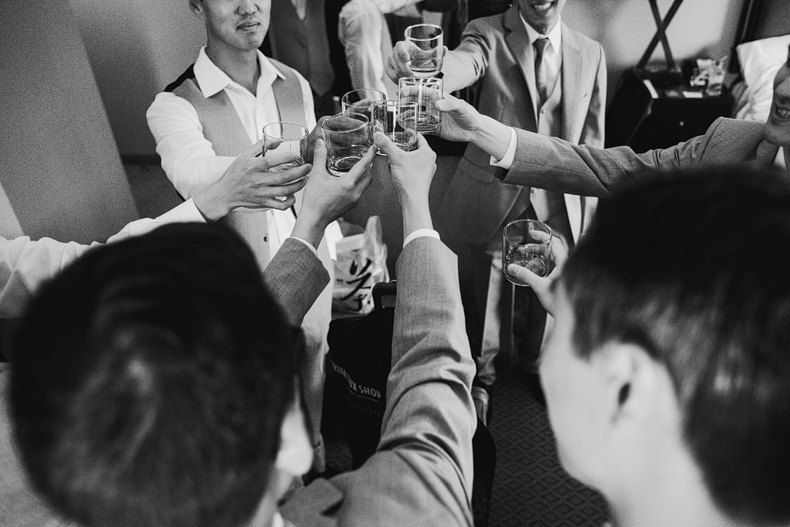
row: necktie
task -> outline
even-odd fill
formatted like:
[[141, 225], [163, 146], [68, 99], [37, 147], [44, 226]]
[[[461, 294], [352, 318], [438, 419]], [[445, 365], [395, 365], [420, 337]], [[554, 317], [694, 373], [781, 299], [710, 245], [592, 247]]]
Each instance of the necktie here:
[[535, 52], [535, 74], [536, 86], [539, 98], [538, 103], [538, 109], [542, 106], [547, 97], [547, 84], [548, 82], [546, 68], [543, 62], [544, 52], [549, 43], [549, 39], [545, 37], [540, 37], [534, 42]]

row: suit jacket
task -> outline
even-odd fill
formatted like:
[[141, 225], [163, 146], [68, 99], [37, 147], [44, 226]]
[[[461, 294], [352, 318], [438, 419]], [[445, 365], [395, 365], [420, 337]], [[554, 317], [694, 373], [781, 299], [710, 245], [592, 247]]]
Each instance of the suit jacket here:
[[709, 128], [706, 133], [670, 148], [653, 150], [639, 155], [626, 146], [606, 149], [574, 145], [567, 142], [517, 129], [517, 143], [515, 159], [509, 170], [500, 175], [506, 183], [544, 188], [555, 191], [585, 194], [602, 197], [609, 195], [613, 184], [632, 178], [647, 169], [665, 170], [692, 167], [707, 164], [722, 164], [746, 162], [754, 162], [765, 165], [771, 164], [779, 148], [764, 141], [763, 136], [764, 123], [724, 118], [718, 118]]
[[[22, 466], [15, 450], [11, 436], [11, 425], [6, 402], [6, 390], [10, 368], [0, 362], [0, 524], [4, 527], [28, 526], [32, 525], [51, 527], [71, 525], [58, 519], [36, 495], [27, 483]], [[298, 325], [317, 297], [329, 282], [329, 275], [321, 262], [303, 242], [288, 238], [276, 254], [263, 274], [264, 281], [292, 324]], [[51, 262], [56, 250], [71, 261], [74, 248], [70, 244], [35, 245], [35, 251], [44, 251]], [[81, 246], [83, 252], [88, 247]]]
[[[445, 89], [451, 91], [475, 84], [478, 111], [507, 125], [537, 132], [536, 104], [532, 95], [536, 92], [533, 62], [527, 60], [530, 43], [516, 4], [502, 14], [471, 21], [464, 32], [461, 45], [445, 57], [443, 70]], [[490, 166], [490, 156], [470, 143], [441, 204], [437, 220], [440, 232], [472, 244], [481, 244], [498, 234], [503, 223], [524, 211], [530, 200], [529, 189], [500, 184], [494, 176], [505, 170]], [[572, 142], [603, 146], [605, 100], [606, 96], [606, 70], [604, 53], [600, 44], [562, 24], [562, 103], [562, 138]], [[590, 210], [584, 219], [589, 222]], [[579, 207], [577, 196], [575, 207]]]
[[398, 259], [398, 290], [396, 301], [391, 370], [387, 386], [387, 406], [383, 419], [381, 440], [376, 453], [359, 469], [337, 476], [330, 480], [320, 479], [296, 493], [281, 510], [286, 520], [297, 526], [452, 526], [471, 526], [473, 522], [470, 505], [472, 482], [472, 438], [476, 425], [475, 413], [469, 390], [475, 369], [464, 327], [464, 319], [459, 290], [455, 257], [439, 240], [425, 237], [409, 242]]

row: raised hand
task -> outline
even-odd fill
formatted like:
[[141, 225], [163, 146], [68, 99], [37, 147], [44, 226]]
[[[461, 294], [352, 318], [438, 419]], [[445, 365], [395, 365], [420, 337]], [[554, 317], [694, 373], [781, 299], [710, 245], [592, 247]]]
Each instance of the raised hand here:
[[338, 177], [330, 174], [326, 169], [326, 148], [322, 139], [318, 139], [315, 145], [314, 162], [305, 187], [301, 210], [298, 212], [297, 221], [293, 231], [293, 236], [304, 240], [317, 247], [328, 225], [354, 207], [364, 191], [369, 186], [372, 176], [370, 167], [375, 157], [375, 147], [371, 146], [363, 158], [352, 167], [350, 171]]
[[555, 237], [551, 245], [551, 250], [554, 263], [554, 267], [547, 277], [542, 277], [525, 268], [515, 264], [510, 264], [507, 271], [517, 279], [532, 287], [541, 304], [550, 315], [554, 316], [554, 291], [552, 287], [553, 282], [560, 276], [563, 267], [568, 257], [568, 252], [561, 240]]
[[306, 185], [305, 177], [310, 171], [312, 167], [310, 163], [281, 171], [270, 171], [273, 167], [294, 160], [295, 156], [288, 154], [271, 154], [265, 157], [260, 157], [263, 147], [263, 142], [259, 141], [241, 153], [228, 168], [219, 180], [209, 185], [194, 198], [195, 204], [207, 220], [212, 221], [222, 218], [236, 208], [264, 209], [269, 208], [284, 210], [294, 204], [294, 194]]

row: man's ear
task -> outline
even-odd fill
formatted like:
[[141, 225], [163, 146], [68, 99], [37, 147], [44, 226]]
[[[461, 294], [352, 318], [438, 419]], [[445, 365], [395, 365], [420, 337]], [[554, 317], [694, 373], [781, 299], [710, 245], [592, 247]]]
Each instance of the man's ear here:
[[646, 420], [650, 420], [656, 411], [661, 409], [666, 396], [674, 398], [674, 391], [671, 380], [665, 366], [652, 358], [644, 348], [636, 344], [611, 342], [607, 344], [599, 355], [606, 380], [606, 392], [605, 397], [608, 418], [612, 426], [633, 425], [639, 426]]
[[204, 19], [204, 15], [203, 6], [202, 0], [188, 0], [189, 6], [194, 15], [201, 19]]
[[275, 462], [275, 466], [278, 470], [297, 477], [306, 474], [312, 466], [313, 456], [313, 451], [307, 428], [304, 413], [297, 401], [293, 403], [287, 411], [281, 426], [281, 444]]

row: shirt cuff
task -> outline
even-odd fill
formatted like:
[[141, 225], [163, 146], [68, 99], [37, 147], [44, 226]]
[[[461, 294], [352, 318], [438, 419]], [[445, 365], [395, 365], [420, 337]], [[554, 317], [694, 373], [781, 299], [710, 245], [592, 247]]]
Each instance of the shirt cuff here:
[[510, 127], [510, 141], [506, 152], [502, 159], [498, 161], [492, 156], [490, 158], [490, 165], [495, 167], [502, 168], [507, 170], [510, 169], [514, 160], [517, 141], [517, 136], [514, 128]]
[[191, 222], [206, 223], [206, 220], [195, 204], [192, 198], [191, 198], [155, 219], [162, 224], [171, 223], [187, 223]]
[[314, 247], [308, 242], [300, 238], [294, 236], [290, 236], [289, 238], [294, 240], [300, 242], [310, 249], [313, 254], [318, 258], [320, 258], [317, 251], [315, 247]]
[[429, 237], [441, 240], [438, 232], [432, 229], [419, 229], [412, 232], [408, 235], [404, 241], [403, 245], [404, 249], [407, 245], [407, 244], [416, 239], [420, 237]]

